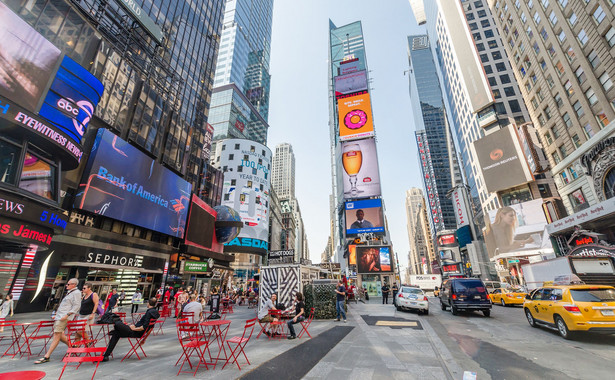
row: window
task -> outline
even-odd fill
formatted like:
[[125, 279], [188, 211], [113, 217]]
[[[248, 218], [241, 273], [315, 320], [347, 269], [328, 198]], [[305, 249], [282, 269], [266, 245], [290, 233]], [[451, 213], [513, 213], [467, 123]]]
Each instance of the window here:
[[18, 187], [25, 190], [42, 197], [52, 200], [56, 200], [56, 167], [42, 159], [29, 150], [26, 153], [24, 163], [21, 169], [21, 176]]
[[607, 41], [610, 47], [613, 47], [615, 44], [615, 27], [611, 27], [607, 33], [606, 32], [605, 38]]
[[607, 91], [611, 88], [613, 87], [613, 83], [608, 74], [608, 72], [604, 72], [600, 77], [600, 82], [605, 91]]
[[519, 33], [517, 29], [515, 29], [512, 34], [515, 41], [518, 39], [519, 35]]
[[535, 111], [538, 107], [538, 103], [535, 98], [532, 98], [531, 101], [532, 106]]
[[546, 123], [546, 122], [545, 118], [543, 114], [539, 114], [538, 117], [539, 125], [542, 127], [544, 127]]
[[240, 149], [240, 144], [235, 144], [234, 149], [236, 150]]
[[489, 76], [488, 81], [491, 86], [496, 86], [497, 84], [496, 78], [492, 77], [490, 77]]
[[564, 113], [562, 117], [564, 122], [569, 129], [572, 125], [572, 121], [568, 113]]
[[[584, 209], [589, 207], [589, 205], [586, 200], [582, 190], [581, 187], [570, 194], [568, 196], [570, 202], [574, 212], [577, 212]], [[575, 296], [575, 301], [579, 298]]]
[[576, 172], [572, 166], [570, 166], [569, 168], [568, 166], [568, 170], [571, 175], [571, 176], [573, 180], [578, 178], [579, 176], [577, 172]]
[[603, 110], [596, 115], [596, 117], [602, 128], [606, 127], [609, 123], [609, 120]]
[[17, 146], [6, 141], [0, 139], [0, 182], [8, 183], [14, 185], [15, 185], [18, 170], [18, 166], [21, 154], [21, 148]]
[[495, 99], [499, 99], [501, 98], [501, 94], [499, 90], [495, 89], [493, 89], [492, 92]]
[[[480, 18], [485, 17], [486, 17], [486, 11], [484, 10], [479, 10], [477, 13], [477, 14]], [[505, 11], [507, 11], [507, 6], [506, 4]], [[481, 3], [479, 2], [478, 2], [476, 3]]]
[[544, 136], [545, 138], [545, 139], [550, 146], [553, 142], [551, 135], [549, 132], [546, 132]]
[[591, 88], [585, 92], [585, 95], [588, 100], [590, 104], [590, 106], [594, 105], [598, 100], [596, 95], [593, 89]]
[[568, 0], [558, 0], [559, 4], [560, 4], [561, 8], [565, 8], [568, 3]]
[[550, 129], [550, 130], [554, 137], [556, 139], [560, 137], [560, 135], [556, 126], [555, 126]]
[[546, 40], [548, 38], [548, 34], [545, 29], [544, 26], [542, 29], [541, 27], [540, 34], [543, 40]]
[[501, 62], [497, 63], [496, 64], [496, 68], [498, 72], [506, 71], [506, 67], [505, 63]]
[[570, 96], [574, 94], [574, 90], [570, 81], [569, 79], [564, 85], [565, 88], [567, 92], [568, 96]]
[[578, 39], [581, 45], [584, 46], [588, 41], [588, 37], [584, 29], [582, 29], [577, 36]]
[[549, 0], [541, 0], [541, 5], [542, 3], [543, 8], [547, 8], [549, 4]]
[[477, 24], [475, 23], [471, 23], [469, 24], [470, 30], [477, 30], [478, 28]]
[[481, 22], [481, 26], [484, 28], [486, 28], [490, 26], [490, 24], [489, 20], [482, 20]]
[[511, 109], [512, 112], [521, 112], [521, 110], [519, 102], [516, 100], [514, 99], [509, 101], [509, 105]]
[[481, 35], [479, 34], [481, 33], [475, 32], [477, 33], [473, 33], [473, 39], [476, 41], [478, 41], [482, 39]]
[[540, 49], [539, 46], [537, 42], [534, 42], [532, 47], [536, 54], [539, 54], [540, 53]]
[[603, 21], [606, 15], [601, 6], [599, 5], [594, 12], [593, 15], [594, 20], [599, 24]]
[[492, 66], [488, 65], [485, 65], [484, 68], [486, 74], [491, 74], [493, 73]]
[[576, 25], [577, 17], [575, 13], [572, 13], [570, 17], [568, 19], [569, 24], [572, 26]]
[[489, 30], [485, 30], [484, 33], [484, 34], [486, 38], [490, 38], [494, 37], [494, 34], [492, 30], [490, 28]]
[[226, 147], [225, 143], [224, 145], [223, 143], [221, 150], [224, 151]]
[[588, 56], [588, 59], [593, 68], [596, 68], [600, 63], [601, 62], [599, 57], [595, 50], [592, 50]]
[[558, 39], [560, 42], [560, 44], [564, 42], [566, 39], [566, 35], [564, 31], [562, 30], [558, 35]]
[[523, 12], [522, 12], [520, 16], [521, 21], [525, 24], [527, 22], [527, 18]]
[[572, 47], [570, 47], [566, 52], [568, 60], [572, 63], [576, 57], [575, 53]]
[[234, 160], [234, 154], [229, 154], [229, 158], [228, 156], [229, 161]]
[[536, 93], [537, 96], [540, 102], [542, 102], [544, 100], [544, 96], [541, 89], [538, 89]]
[[575, 72], [575, 76], [577, 77], [578, 81], [580, 84], [584, 83], [586, 79], [586, 75], [584, 72], [583, 68], [579, 66]]
[[549, 54], [552, 58], [554, 56], [556, 52], [552, 45], [553, 44], [550, 44], [547, 49], [549, 53]]
[[553, 88], [553, 87], [555, 83], [552, 78], [550, 74], [549, 76], [547, 76], [546, 80], [549, 87], [549, 88]]
[[558, 108], [561, 108], [563, 105], [563, 101], [560, 94], [558, 92], [554, 97], [554, 99]]
[[555, 67], [559, 76], [562, 76], [564, 74], [565, 70], [561, 62], [558, 61], [555, 65]]
[[520, 7], [520, 0], [515, 0], [515, 6], [518, 10]]
[[569, 179], [568, 175], [565, 170], [564, 171], [560, 173], [560, 177], [565, 185], [570, 183], [570, 179]]
[[482, 62], [488, 62], [489, 60], [489, 58], [487, 54], [482, 54], [480, 55], [481, 61]]
[[567, 156], [567, 151], [564, 145], [563, 145], [558, 148], [562, 156], [562, 158], [566, 158]]
[[555, 163], [558, 164], [561, 160], [559, 154], [557, 152], [553, 152], [552, 155], [552, 157]]
[[508, 96], [515, 96], [515, 92], [513, 87], [506, 87], [505, 86], [504, 91], [507, 97]]
[[588, 140], [594, 136], [594, 133], [592, 127], [588, 124], [586, 124], [583, 128]]
[[243, 166], [241, 165], [240, 164], [237, 168], [237, 172], [243, 172]]
[[489, 48], [494, 49], [498, 47], [496, 40], [491, 40], [487, 42], [489, 43], [488, 44]]
[[498, 51], [494, 51], [496, 52], [492, 52], [492, 56], [494, 60], [498, 60], [502, 59], [502, 56], [500, 52]]
[[529, 0], [527, 4], [528, 8], [531, 9], [533, 8], [533, 0]]
[[572, 140], [575, 147], [575, 148], [579, 148], [581, 144], [579, 136], [576, 134], [572, 136]]
[[535, 22], [537, 25], [540, 24], [541, 18], [540, 16], [536, 11], [533, 16], [533, 18]]
[[576, 101], [573, 105], [573, 107], [577, 116], [580, 117], [584, 115], [584, 111], [582, 106], [579, 101]]
[[526, 82], [528, 83], [525, 83], [525, 87], [528, 93], [529, 92], [530, 92], [532, 88], [532, 86], [530, 82]]
[[514, 48], [515, 42], [511, 37], [510, 39], [509, 37], [508, 42], [511, 48]]
[[506, 84], [511, 82], [510, 78], [508, 74], [503, 74], [505, 75], [500, 75], [500, 81], [502, 84]]
[[550, 23], [554, 26], [556, 25], [558, 21], [554, 11], [551, 11], [550, 15], [549, 16]]
[[543, 109], [543, 111], [547, 120], [550, 120], [552, 117], [552, 115], [549, 107], [547, 105], [547, 107]]
[[470, 13], [468, 14], [466, 14], [466, 19], [469, 21], [476, 19], [475, 18], [474, 14]]

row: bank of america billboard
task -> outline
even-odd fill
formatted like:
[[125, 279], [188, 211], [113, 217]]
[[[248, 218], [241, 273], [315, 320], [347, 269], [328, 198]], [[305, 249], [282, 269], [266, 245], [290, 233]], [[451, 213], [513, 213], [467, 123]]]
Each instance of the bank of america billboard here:
[[225, 244], [225, 252], [243, 252], [264, 254], [268, 251], [270, 175], [272, 152], [266, 146], [250, 140], [240, 139], [226, 139], [217, 144], [222, 144], [223, 148], [215, 153], [220, 155], [220, 166], [224, 173], [224, 181], [222, 195], [222, 205], [233, 208], [239, 213], [244, 224], [239, 235], [231, 241]]

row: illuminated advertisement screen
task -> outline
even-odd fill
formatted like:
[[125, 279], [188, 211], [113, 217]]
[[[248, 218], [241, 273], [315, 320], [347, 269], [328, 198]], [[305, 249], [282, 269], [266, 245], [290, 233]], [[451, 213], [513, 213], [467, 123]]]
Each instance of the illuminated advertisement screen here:
[[360, 71], [358, 72], [352, 73], [335, 77], [335, 95], [337, 99], [360, 93], [367, 91], [367, 78], [366, 71]]
[[348, 246], [349, 254], [349, 265], [356, 265], [356, 249], [357, 245], [353, 244], [352, 244]]
[[488, 218], [485, 218], [487, 226], [485, 233], [485, 241], [490, 258], [504, 253], [515, 252], [523, 253], [523, 251], [552, 248], [551, 242], [545, 229], [547, 222], [542, 206], [542, 199], [537, 199], [527, 202], [514, 204], [489, 211]]
[[340, 140], [348, 140], [374, 136], [374, 130], [370, 98], [368, 93], [344, 98], [338, 100], [339, 132]]
[[223, 245], [218, 243], [215, 234], [215, 223], [217, 212], [194, 194], [192, 194], [190, 209], [185, 237], [185, 244], [194, 246], [200, 248], [214, 251], [219, 253], [223, 253]]
[[80, 144], [85, 131], [104, 90], [102, 83], [93, 75], [69, 57], [65, 56], [40, 109], [39, 114], [51, 122], [75, 141]]
[[186, 218], [190, 200], [191, 184], [156, 162], [128, 143], [106, 129], [100, 129], [97, 134], [89, 161], [76, 197], [74, 207], [180, 238], [184, 236]]
[[34, 112], [38, 111], [39, 102], [47, 88], [50, 79], [56, 69], [61, 55], [61, 51], [8, 8], [4, 3], [0, 3], [0, 94], [14, 101], [28, 110]]
[[366, 200], [362, 200], [349, 202], [345, 203], [346, 234], [349, 235], [361, 233], [384, 233], [384, 222], [382, 214], [382, 203], [381, 199], [370, 199]]
[[378, 160], [376, 148], [375, 139], [370, 138], [368, 139], [342, 142], [341, 146], [342, 152], [343, 177], [342, 179], [344, 187], [344, 197], [348, 199], [360, 197], [372, 197], [381, 195]]
[[392, 263], [390, 247], [386, 246], [356, 246], [357, 268], [358, 273], [392, 272]]
[[456, 243], [456, 241], [455, 234], [449, 234], [445, 235], [442, 235], [438, 237], [438, 242], [440, 246], [453, 245], [457, 244]]

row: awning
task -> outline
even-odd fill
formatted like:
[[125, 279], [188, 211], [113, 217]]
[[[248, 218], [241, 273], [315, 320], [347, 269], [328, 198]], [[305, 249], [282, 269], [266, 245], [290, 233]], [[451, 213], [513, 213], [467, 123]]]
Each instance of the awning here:
[[508, 252], [497, 255], [490, 259], [490, 260], [495, 262], [500, 259], [515, 258], [526, 258], [530, 256], [533, 256], [545, 254], [551, 254], [555, 251], [551, 248], [543, 248], [541, 249], [530, 250], [518, 251]]
[[64, 262], [61, 266], [71, 266], [86, 267], [103, 269], [124, 270], [137, 271], [141, 273], [151, 273], [162, 274], [164, 270], [160, 269], [155, 269], [155, 270], [136, 267], [129, 267], [117, 265], [107, 264], [88, 263], [82, 262]]

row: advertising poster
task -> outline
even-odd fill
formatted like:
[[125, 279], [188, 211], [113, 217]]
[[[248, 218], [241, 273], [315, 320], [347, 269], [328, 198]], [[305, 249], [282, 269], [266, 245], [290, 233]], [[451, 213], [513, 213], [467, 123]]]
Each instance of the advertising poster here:
[[366, 92], [365, 94], [358, 95], [340, 99], [338, 101], [339, 131], [340, 140], [348, 140], [374, 136], [374, 130], [370, 97]]
[[367, 139], [342, 142], [342, 155], [343, 175], [344, 195], [345, 199], [350, 199], [359, 197], [363, 198], [379, 196], [381, 195], [378, 160], [376, 148], [375, 139], [371, 138]]
[[390, 247], [386, 246], [357, 246], [356, 249], [358, 273], [369, 273], [392, 272], [392, 268]]
[[[486, 136], [474, 142], [474, 146], [484, 178], [486, 187], [489, 192], [494, 192], [527, 183], [533, 179], [523, 154], [517, 147], [513, 139], [515, 132], [512, 128], [512, 126], [508, 126]], [[514, 139], [518, 141], [515, 135]]]
[[156, 162], [128, 143], [106, 129], [99, 129], [90, 157], [76, 196], [74, 207], [156, 231], [183, 239], [191, 192], [191, 184]]
[[356, 249], [357, 245], [353, 244], [352, 244], [348, 246], [349, 254], [349, 265], [356, 265]]
[[486, 220], [487, 227], [485, 233], [485, 239], [490, 259], [491, 258], [500, 254], [518, 252], [521, 254], [525, 251], [552, 248], [550, 240], [547, 235], [545, 229], [547, 222], [543, 211], [541, 198], [527, 202], [512, 205], [489, 211], [489, 216]]
[[[253, 141], [242, 139], [229, 139], [224, 141], [226, 149], [221, 156], [220, 165], [228, 167], [224, 175], [224, 181], [222, 195], [222, 205], [228, 206], [238, 211], [244, 224], [238, 237], [225, 244], [227, 252], [244, 252], [265, 254], [268, 250], [270, 173], [272, 153], [269, 148]], [[237, 145], [239, 149], [231, 149]]]
[[352, 73], [335, 77], [335, 95], [337, 99], [350, 96], [351, 95], [367, 91], [367, 78], [366, 71], [361, 71]]
[[384, 233], [384, 219], [382, 213], [382, 203], [381, 199], [369, 199], [367, 200], [363, 200], [350, 202], [346, 202], [345, 206], [346, 234], [349, 235], [361, 233]]
[[0, 3], [0, 95], [7, 97], [30, 111], [37, 112], [40, 99], [46, 90], [50, 79], [57, 67], [58, 62], [61, 56], [61, 51], [8, 8], [4, 3]]
[[218, 243], [215, 233], [215, 223], [217, 212], [194, 194], [192, 194], [190, 209], [186, 231], [185, 240], [185, 244], [220, 253], [223, 253], [223, 245]]

